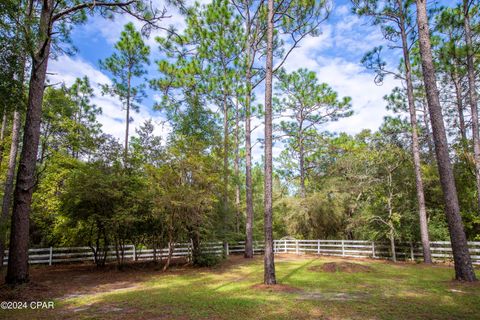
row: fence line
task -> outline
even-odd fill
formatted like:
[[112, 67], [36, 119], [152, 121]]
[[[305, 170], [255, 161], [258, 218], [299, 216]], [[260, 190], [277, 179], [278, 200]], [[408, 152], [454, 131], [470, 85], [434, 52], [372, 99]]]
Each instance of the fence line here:
[[[312, 254], [360, 258], [391, 259], [393, 255], [389, 244], [381, 242], [362, 240], [274, 240], [274, 253]], [[94, 262], [94, 254], [90, 247], [51, 247], [47, 248], [37, 248], [29, 250], [29, 264], [46, 264], [50, 265], [58, 263], [89, 261]], [[169, 252], [169, 248], [159, 248], [155, 250], [151, 248], [137, 247], [133, 245], [125, 245], [123, 253], [123, 260], [144, 261], [167, 258]], [[245, 247], [245, 241], [227, 243], [217, 242], [206, 242], [202, 244], [202, 252], [213, 254], [237, 254], [244, 253]], [[423, 256], [422, 246], [418, 243], [397, 243], [395, 247], [395, 254], [398, 260], [420, 260]], [[434, 261], [452, 261], [453, 259], [450, 241], [437, 241], [429, 243]], [[192, 243], [176, 243], [173, 250], [172, 258], [192, 257]], [[480, 242], [468, 242], [470, 255], [474, 264], [480, 265]], [[111, 261], [116, 259], [115, 247], [109, 246], [105, 260]], [[254, 241], [254, 254], [263, 253], [265, 243]], [[8, 264], [8, 251], [5, 251], [4, 265]]]

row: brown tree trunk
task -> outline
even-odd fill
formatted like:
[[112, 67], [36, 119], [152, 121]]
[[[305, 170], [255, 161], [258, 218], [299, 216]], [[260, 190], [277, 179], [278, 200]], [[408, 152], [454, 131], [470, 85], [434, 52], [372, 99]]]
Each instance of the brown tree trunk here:
[[300, 179], [300, 195], [303, 199], [304, 198], [306, 197], [305, 176], [305, 163], [304, 165], [305, 160], [303, 139], [302, 126], [300, 126], [299, 150], [299, 159]]
[[224, 236], [225, 238], [228, 231], [228, 225], [229, 221], [228, 212], [228, 182], [229, 178], [228, 157], [229, 148], [228, 137], [229, 133], [228, 126], [228, 107], [227, 96], [224, 92], [223, 99], [223, 117], [224, 115], [223, 124], [223, 131], [224, 129], [223, 136], [224, 134], [223, 141], [223, 211], [224, 227], [223, 225]]
[[465, 40], [467, 48], [467, 66], [469, 90], [469, 99], [471, 110], [473, 144], [474, 156], [475, 172], [477, 191], [477, 212], [480, 212], [480, 151], [479, 128], [478, 109], [477, 104], [478, 102], [476, 90], [475, 75], [474, 52], [473, 51], [472, 37], [470, 24], [469, 1], [465, 0], [463, 2], [464, 18]]
[[246, 154], [245, 163], [246, 170], [245, 168], [246, 206], [245, 247], [244, 258], [253, 258], [253, 222], [254, 218], [253, 201], [252, 168], [252, 158], [251, 154], [252, 150], [251, 139], [251, 99], [252, 93], [251, 70], [252, 60], [253, 58], [251, 52], [253, 44], [250, 33], [250, 29], [251, 27], [249, 18], [247, 18], [246, 26], [247, 34], [247, 55], [246, 84], [245, 107], [245, 150]]
[[3, 163], [4, 149], [4, 136], [7, 120], [7, 111], [5, 107], [3, 111], [2, 121], [0, 129], [0, 168], [1, 168]]
[[[408, 106], [409, 107], [410, 119], [412, 134], [412, 151], [414, 163], [414, 168], [416, 184], [418, 210], [419, 218], [421, 239], [422, 243], [424, 263], [432, 263], [428, 230], [427, 218], [425, 202], [423, 181], [422, 177], [421, 168], [420, 150], [419, 143], [417, 118], [415, 106], [413, 86], [411, 72], [410, 55], [407, 40], [407, 35], [405, 29], [404, 15], [400, 14], [400, 24], [401, 35], [406, 77]], [[399, 8], [403, 8], [402, 1], [398, 0]]]
[[40, 126], [42, 111], [42, 105], [48, 60], [51, 46], [52, 16], [54, 8], [54, 0], [45, 0], [42, 5], [39, 28], [39, 36], [40, 42], [37, 51], [32, 60], [32, 67], [26, 115], [26, 120], [23, 141], [23, 147], [20, 158], [14, 197], [10, 240], [9, 257], [6, 282], [13, 285], [29, 281], [28, 268], [29, 226], [29, 216], [33, 189], [35, 182], [35, 172], [40, 133]]
[[452, 79], [453, 84], [454, 83], [457, 105], [457, 109], [459, 120], [459, 126], [460, 134], [462, 138], [462, 141], [466, 141], [466, 128], [464, 116], [464, 109], [462, 96], [462, 92], [461, 83], [458, 74], [456, 70], [454, 70], [451, 75]]
[[264, 269], [264, 284], [269, 285], [276, 284], [273, 245], [272, 214], [272, 89], [273, 67], [273, 14], [274, 16], [273, 0], [268, 0], [267, 31], [267, 45], [266, 66], [265, 89], [265, 152], [264, 195], [264, 232], [265, 236]]
[[0, 219], [0, 228], [1, 232], [0, 237], [0, 267], [3, 266], [4, 255], [6, 239], [6, 232], [8, 220], [10, 215], [11, 199], [13, 192], [14, 181], [16, 165], [16, 160], [17, 156], [20, 133], [21, 121], [21, 117], [19, 111], [15, 109], [14, 114], [12, 129], [11, 147], [10, 148], [9, 160], [5, 182], [4, 193], [2, 205], [2, 211]]
[[124, 153], [124, 164], [125, 168], [127, 166], [128, 156], [129, 134], [129, 130], [130, 114], [130, 101], [131, 83], [131, 79], [129, 75], [128, 81], [127, 96], [126, 105], [127, 103], [126, 110], [126, 125], [125, 132]]
[[235, 150], [234, 170], [235, 178], [235, 218], [236, 216], [235, 223], [235, 232], [237, 233], [239, 232], [240, 224], [240, 187], [238, 177], [239, 179], [239, 164], [240, 160], [239, 149], [239, 121], [240, 123], [239, 114], [239, 109], [238, 96], [236, 101], [235, 118], [235, 138], [234, 136]]
[[426, 0], [417, 0], [417, 20], [420, 50], [423, 75], [432, 127], [436, 154], [441, 185], [444, 197], [445, 209], [450, 235], [455, 266], [456, 280], [475, 281], [476, 279], [469, 254], [467, 241], [460, 212], [458, 199], [453, 172], [449, 158], [448, 145], [438, 91], [436, 84], [436, 79], [431, 49], [430, 36], [426, 6]]

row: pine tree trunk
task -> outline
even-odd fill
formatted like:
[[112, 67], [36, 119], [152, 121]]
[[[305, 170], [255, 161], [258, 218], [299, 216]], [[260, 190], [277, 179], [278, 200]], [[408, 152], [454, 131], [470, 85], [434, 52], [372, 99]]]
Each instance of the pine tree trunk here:
[[[400, 24], [401, 35], [406, 77], [408, 106], [409, 107], [410, 119], [412, 134], [412, 151], [414, 163], [414, 168], [416, 184], [418, 210], [419, 218], [421, 239], [422, 243], [424, 263], [432, 263], [428, 230], [427, 218], [425, 202], [423, 181], [422, 177], [421, 168], [420, 150], [419, 143], [417, 118], [415, 106], [413, 86], [411, 72], [410, 56], [405, 27], [404, 17], [401, 13]], [[402, 8], [402, 1], [398, 0], [399, 7]]]
[[29, 225], [29, 218], [33, 189], [35, 182], [36, 163], [40, 134], [40, 127], [42, 112], [42, 105], [48, 60], [51, 46], [51, 24], [54, 7], [54, 0], [45, 0], [42, 5], [39, 28], [39, 36], [40, 42], [37, 51], [32, 60], [32, 67], [26, 115], [26, 120], [23, 141], [23, 147], [20, 158], [14, 197], [10, 239], [9, 257], [6, 282], [11, 285], [27, 282], [29, 280], [28, 267]]
[[246, 24], [246, 29], [248, 33], [247, 38], [247, 53], [246, 84], [245, 107], [245, 150], [246, 154], [245, 163], [246, 170], [245, 168], [246, 206], [245, 247], [244, 258], [253, 258], [253, 222], [254, 218], [253, 201], [252, 168], [252, 159], [251, 154], [252, 150], [251, 141], [251, 105], [252, 89], [251, 74], [252, 56], [251, 52], [253, 44], [251, 39], [250, 30], [251, 27], [249, 17]]
[[[2, 121], [0, 129], [0, 168], [2, 167], [4, 154], [4, 136], [7, 120], [7, 111], [5, 107], [3, 111]], [[1, 268], [1, 264], [0, 266]]]
[[2, 209], [0, 225], [1, 234], [0, 235], [0, 267], [3, 266], [4, 255], [6, 239], [6, 232], [8, 220], [9, 220], [11, 204], [11, 199], [13, 192], [14, 181], [16, 165], [16, 160], [17, 156], [21, 124], [21, 117], [19, 111], [15, 109], [14, 114], [12, 129], [11, 147], [10, 148], [9, 160], [5, 182], [4, 193], [2, 205]]
[[472, 37], [470, 24], [469, 1], [465, 0], [463, 2], [464, 18], [465, 40], [467, 48], [467, 66], [469, 90], [469, 99], [471, 110], [473, 144], [474, 156], [475, 172], [477, 191], [477, 212], [480, 212], [480, 148], [479, 129], [478, 108], [477, 106], [478, 102], [476, 90], [475, 75], [474, 53], [473, 50]]
[[429, 27], [426, 6], [426, 0], [417, 0], [417, 20], [420, 50], [423, 75], [433, 133], [436, 154], [441, 185], [444, 197], [445, 209], [450, 235], [455, 266], [455, 275], [457, 280], [474, 281], [476, 280], [468, 249], [467, 241], [460, 212], [458, 199], [453, 172], [449, 157], [448, 146], [438, 91], [436, 84], [436, 79], [431, 48]]
[[304, 152], [303, 137], [301, 136], [299, 140], [299, 159], [300, 179], [300, 194], [301, 198], [305, 198], [306, 197], [305, 176], [305, 166], [304, 162], [305, 158]]
[[268, 0], [267, 33], [266, 77], [265, 78], [265, 146], [264, 203], [264, 230], [265, 236], [264, 269], [264, 284], [269, 285], [276, 284], [273, 245], [272, 214], [272, 89], [273, 67], [273, 0]]
[[224, 92], [223, 99], [223, 117], [224, 115], [223, 122], [223, 160], [223, 214], [224, 224], [223, 229], [225, 238], [228, 231], [229, 218], [228, 215], [228, 183], [229, 178], [228, 157], [229, 148], [228, 137], [229, 133], [228, 122], [228, 107], [227, 96]]
[[125, 168], [127, 166], [128, 156], [129, 133], [130, 112], [131, 86], [131, 78], [129, 75], [128, 82], [127, 95], [126, 104], [127, 102], [126, 111], [126, 124], [125, 133], [124, 152], [124, 164]]
[[452, 76], [452, 82], [454, 83], [457, 105], [457, 109], [459, 120], [459, 128], [462, 141], [466, 141], [466, 128], [464, 114], [464, 109], [462, 95], [462, 91], [461, 84], [457, 71], [455, 70], [456, 71], [452, 71], [451, 78]]
[[235, 232], [237, 233], [239, 232], [240, 224], [240, 187], [238, 177], [239, 179], [239, 164], [240, 160], [239, 149], [239, 130], [240, 132], [239, 125], [240, 120], [239, 117], [239, 109], [238, 96], [236, 101], [235, 116], [235, 158], [234, 163], [235, 185], [235, 214], [236, 218], [235, 225]]

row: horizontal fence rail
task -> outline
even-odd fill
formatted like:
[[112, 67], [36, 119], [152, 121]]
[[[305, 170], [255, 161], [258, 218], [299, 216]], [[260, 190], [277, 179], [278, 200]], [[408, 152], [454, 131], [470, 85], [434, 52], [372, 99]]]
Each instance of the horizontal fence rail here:
[[[274, 253], [312, 254], [359, 258], [392, 259], [393, 253], [389, 243], [361, 240], [274, 240]], [[89, 261], [94, 263], [94, 254], [92, 248], [88, 247], [58, 247], [29, 249], [29, 264], [53, 264]], [[138, 261], [159, 260], [167, 258], [170, 251], [169, 247], [156, 249], [126, 245], [123, 249], [123, 261]], [[227, 243], [217, 242], [202, 242], [201, 249], [203, 253], [218, 255], [243, 254], [245, 250], [245, 241]], [[397, 260], [421, 260], [423, 256], [422, 246], [418, 243], [395, 243], [395, 255]], [[449, 241], [438, 241], [429, 243], [434, 261], [441, 262], [453, 261], [451, 245]], [[175, 243], [172, 249], [172, 258], [190, 258], [192, 254], [192, 243]], [[472, 263], [480, 266], [480, 242], [468, 242]], [[106, 256], [106, 261], [112, 261], [117, 258], [114, 246], [108, 246]], [[253, 245], [254, 254], [262, 254], [264, 250], [264, 243], [255, 241]], [[4, 265], [8, 264], [8, 251], [5, 251]], [[103, 251], [98, 255], [104, 255]]]

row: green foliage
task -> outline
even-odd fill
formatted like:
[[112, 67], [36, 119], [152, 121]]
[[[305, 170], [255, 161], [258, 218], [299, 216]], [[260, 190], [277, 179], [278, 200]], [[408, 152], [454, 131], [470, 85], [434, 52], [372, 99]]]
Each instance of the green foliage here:
[[223, 255], [216, 254], [212, 253], [208, 253], [201, 251], [200, 250], [200, 254], [196, 255], [193, 261], [193, 264], [198, 267], [214, 267], [220, 264], [225, 259]]

